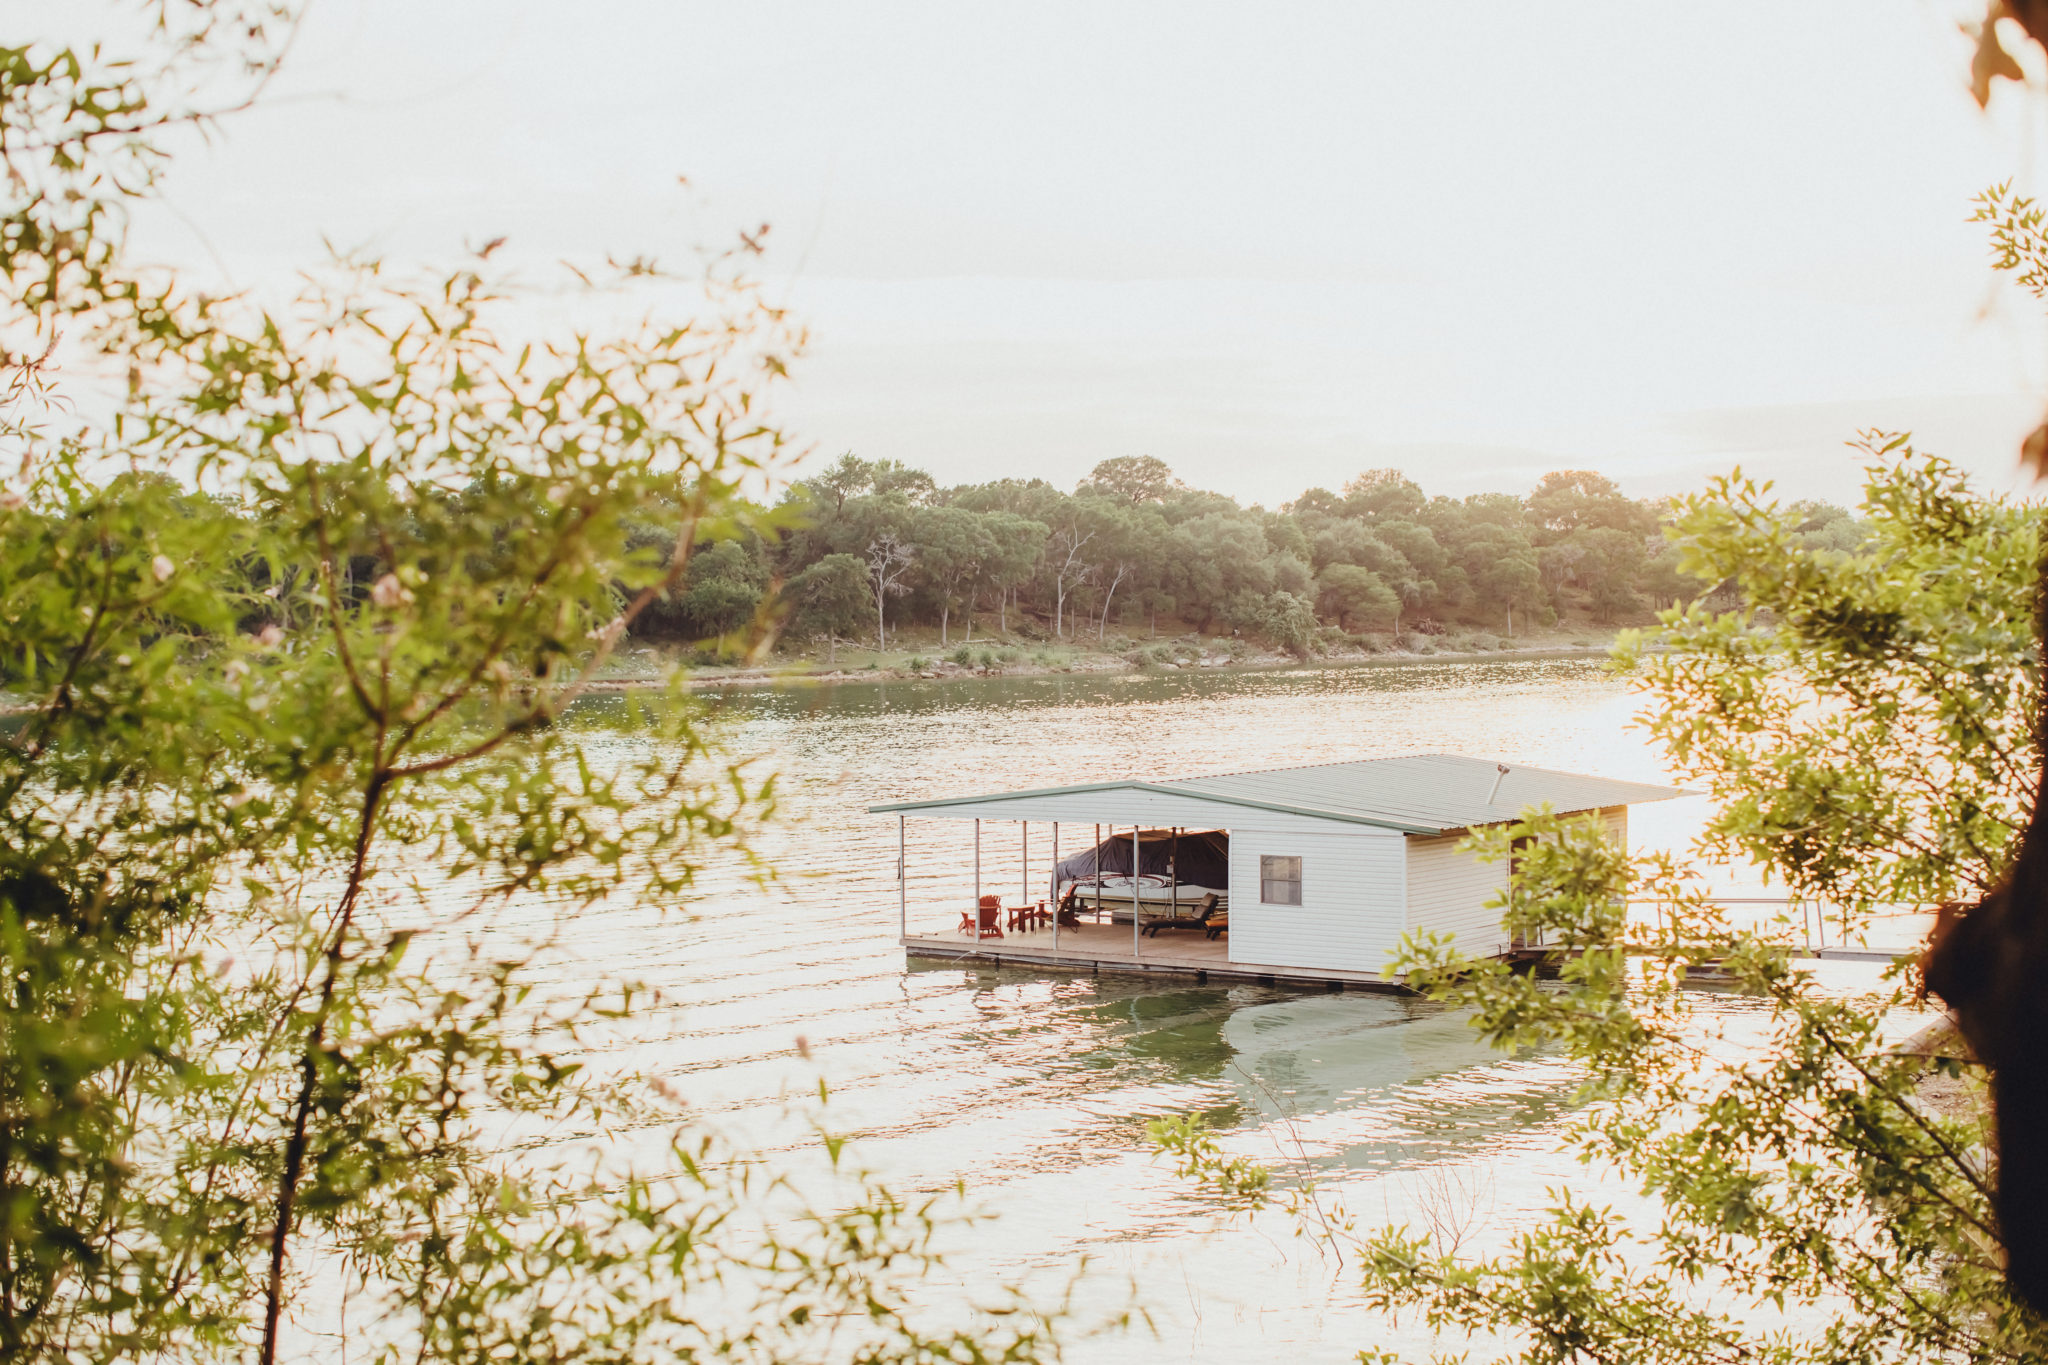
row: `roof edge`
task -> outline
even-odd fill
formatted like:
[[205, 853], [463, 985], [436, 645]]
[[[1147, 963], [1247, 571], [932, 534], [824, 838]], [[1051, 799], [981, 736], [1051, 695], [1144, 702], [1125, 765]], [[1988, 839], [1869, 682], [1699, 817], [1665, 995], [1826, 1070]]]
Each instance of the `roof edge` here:
[[867, 813], [893, 813], [1025, 798], [1072, 795], [1086, 793], [1151, 788], [1155, 785], [1132, 779], [1035, 789], [1025, 789], [998, 793], [890, 803], [868, 807]]
[[1371, 818], [1312, 808], [1195, 790], [1176, 785], [1127, 780], [1122, 781], [951, 798], [868, 807], [868, 813], [907, 813], [1042, 797], [1117, 791], [1142, 791], [1181, 798], [1395, 831], [1406, 834], [1433, 835], [1458, 826], [1421, 825], [1384, 818]]

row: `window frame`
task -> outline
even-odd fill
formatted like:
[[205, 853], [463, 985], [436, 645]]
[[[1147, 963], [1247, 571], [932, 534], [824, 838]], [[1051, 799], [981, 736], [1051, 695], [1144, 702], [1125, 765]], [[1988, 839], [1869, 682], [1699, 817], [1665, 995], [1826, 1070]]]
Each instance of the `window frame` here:
[[[1260, 904], [1299, 908], [1305, 904], [1305, 876], [1304, 859], [1299, 855], [1259, 854]], [[1277, 862], [1293, 864], [1293, 877], [1269, 877], [1268, 872], [1269, 865]], [[1292, 899], [1274, 899], [1271, 893], [1274, 887], [1292, 887]]]

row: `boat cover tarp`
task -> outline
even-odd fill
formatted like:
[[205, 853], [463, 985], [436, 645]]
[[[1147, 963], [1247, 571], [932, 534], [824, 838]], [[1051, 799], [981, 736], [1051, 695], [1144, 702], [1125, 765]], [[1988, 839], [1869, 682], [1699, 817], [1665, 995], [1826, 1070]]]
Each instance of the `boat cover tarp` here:
[[[1169, 830], [1143, 830], [1138, 841], [1142, 866], [1135, 871], [1140, 875], [1169, 878], [1180, 884], [1220, 888], [1229, 887], [1228, 833], [1224, 831], [1181, 832], [1177, 837]], [[1122, 832], [1057, 863], [1054, 877], [1059, 884], [1089, 881], [1096, 876], [1099, 863], [1102, 876], [1130, 877], [1133, 873], [1133, 835]]]

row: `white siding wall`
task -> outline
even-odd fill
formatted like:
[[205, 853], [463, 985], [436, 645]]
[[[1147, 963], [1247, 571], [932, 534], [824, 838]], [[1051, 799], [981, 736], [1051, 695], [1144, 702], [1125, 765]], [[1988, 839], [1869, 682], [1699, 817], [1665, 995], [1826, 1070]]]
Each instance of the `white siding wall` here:
[[1506, 946], [1507, 937], [1500, 925], [1501, 910], [1486, 908], [1487, 903], [1507, 887], [1509, 870], [1506, 862], [1486, 862], [1457, 849], [1465, 834], [1436, 837], [1409, 837], [1405, 839], [1407, 860], [1407, 928], [1455, 936], [1461, 952], [1486, 955]]
[[[1509, 868], [1507, 862], [1486, 862], [1457, 849], [1467, 836], [1463, 833], [1439, 837], [1406, 837], [1407, 924], [1410, 929], [1430, 930], [1457, 938], [1461, 950], [1469, 954], [1491, 953], [1508, 947], [1508, 936], [1500, 926], [1501, 909], [1485, 907], [1508, 886]], [[1619, 806], [1599, 810], [1600, 823], [1607, 836], [1627, 848], [1627, 807]]]
[[[1240, 824], [1230, 828], [1231, 871], [1229, 957], [1233, 963], [1382, 972], [1403, 929], [1404, 881], [1403, 836], [1373, 829], [1316, 833], [1247, 828]], [[1262, 905], [1260, 898], [1260, 856], [1297, 856], [1302, 859], [1303, 905]]]

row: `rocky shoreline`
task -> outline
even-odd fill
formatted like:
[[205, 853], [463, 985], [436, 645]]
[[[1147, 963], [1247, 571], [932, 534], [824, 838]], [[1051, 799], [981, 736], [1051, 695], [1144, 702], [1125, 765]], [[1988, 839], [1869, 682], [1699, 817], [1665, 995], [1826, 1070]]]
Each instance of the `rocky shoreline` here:
[[[1612, 650], [1611, 639], [1597, 644], [1570, 644], [1548, 641], [1525, 648], [1478, 651], [1349, 651], [1322, 655], [1305, 660], [1275, 650], [1233, 654], [1220, 651], [1186, 651], [1185, 661], [1165, 660], [1136, 663], [1115, 654], [1083, 654], [1049, 663], [1028, 659], [984, 665], [941, 660], [921, 661], [924, 667], [823, 668], [802, 661], [783, 666], [695, 668], [684, 677], [684, 685], [694, 690], [800, 685], [971, 680], [994, 678], [1225, 671], [1310, 670], [1437, 663], [1466, 663], [1547, 658], [1603, 658]], [[622, 692], [668, 685], [661, 674], [594, 679], [587, 691]]]

